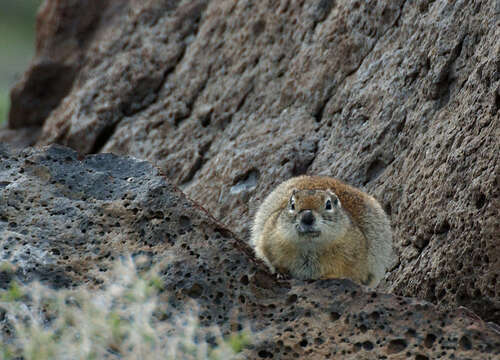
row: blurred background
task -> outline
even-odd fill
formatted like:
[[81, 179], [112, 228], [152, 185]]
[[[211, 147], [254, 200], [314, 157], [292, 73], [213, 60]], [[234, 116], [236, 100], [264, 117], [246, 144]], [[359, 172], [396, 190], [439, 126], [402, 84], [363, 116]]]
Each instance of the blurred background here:
[[9, 91], [12, 86], [22, 75], [27, 68], [34, 54], [35, 36], [35, 21], [37, 9], [43, 0], [1, 0], [0, 4], [0, 126], [4, 125], [7, 118], [9, 106]]

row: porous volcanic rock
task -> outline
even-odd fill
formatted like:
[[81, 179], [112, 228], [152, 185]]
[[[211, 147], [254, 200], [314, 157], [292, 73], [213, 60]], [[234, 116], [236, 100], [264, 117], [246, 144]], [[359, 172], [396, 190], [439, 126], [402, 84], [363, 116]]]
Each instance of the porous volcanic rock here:
[[[205, 0], [129, 2], [109, 0], [104, 7], [114, 22], [94, 21], [90, 31], [63, 32], [88, 44], [82, 51], [85, 57], [66, 96], [44, 120], [40, 144], [58, 142], [72, 147], [83, 153], [108, 152], [127, 154], [153, 162], [177, 185], [245, 240], [254, 210], [270, 189], [286, 178], [304, 173], [336, 176], [377, 196], [391, 217], [398, 258], [381, 288], [401, 295], [417, 297], [454, 308], [465, 304], [486, 319], [500, 323], [500, 80], [500, 6], [498, 1], [391, 1], [259, 1]], [[11, 127], [30, 122], [11, 115]], [[53, 13], [63, 26], [72, 23], [60, 13]], [[48, 12], [40, 12], [40, 25], [51, 19]], [[25, 83], [44, 84], [29, 73]], [[61, 1], [47, 0], [45, 7], [61, 6]], [[24, 86], [16, 94], [21, 99], [30, 91]], [[49, 44], [55, 54], [60, 52], [56, 41]], [[121, 4], [113, 13], [111, 4]], [[101, 11], [98, 6], [89, 10], [96, 13]]]
[[159, 170], [145, 161], [108, 154], [79, 157], [74, 150], [55, 145], [42, 150], [26, 149], [18, 153], [0, 145], [0, 236], [1, 260], [13, 263], [18, 268], [13, 277], [25, 283], [36, 279], [56, 287], [101, 284], [113, 260], [126, 254], [148, 256], [153, 264], [169, 258], [161, 273], [166, 285], [166, 292], [176, 295], [169, 300], [173, 309], [181, 310], [190, 298], [199, 303], [199, 316], [202, 325], [218, 324], [226, 334], [246, 322], [258, 333], [251, 348], [244, 350], [245, 358], [271, 358], [278, 359], [301, 358], [315, 359], [334, 358], [353, 359], [366, 358], [411, 359], [458, 358], [495, 359], [500, 353], [500, 333], [465, 308], [452, 312], [443, 311], [428, 302], [365, 290], [348, 280], [328, 280], [312, 282], [281, 281], [268, 274], [263, 264], [256, 261], [247, 245], [219, 224], [201, 207], [187, 198], [160, 174]]

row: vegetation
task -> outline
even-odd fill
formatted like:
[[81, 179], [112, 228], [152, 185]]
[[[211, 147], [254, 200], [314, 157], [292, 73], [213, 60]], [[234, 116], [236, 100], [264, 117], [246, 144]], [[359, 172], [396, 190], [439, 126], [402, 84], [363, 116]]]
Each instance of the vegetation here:
[[0, 314], [4, 313], [13, 335], [6, 339], [5, 331], [0, 333], [0, 359], [17, 359], [21, 357], [26, 360], [67, 359], [202, 359], [235, 359], [244, 346], [249, 345], [247, 329], [224, 338], [217, 327], [205, 328], [199, 325], [195, 304], [186, 304], [190, 311], [170, 314], [168, 302], [160, 300], [166, 295], [162, 288], [163, 283], [156, 270], [150, 270], [144, 274], [140, 274], [132, 260], [119, 261], [114, 270], [109, 273], [105, 288], [91, 291], [82, 288], [70, 290], [55, 290], [40, 284], [32, 284], [28, 286], [20, 286], [14, 283], [6, 290], [0, 291]]

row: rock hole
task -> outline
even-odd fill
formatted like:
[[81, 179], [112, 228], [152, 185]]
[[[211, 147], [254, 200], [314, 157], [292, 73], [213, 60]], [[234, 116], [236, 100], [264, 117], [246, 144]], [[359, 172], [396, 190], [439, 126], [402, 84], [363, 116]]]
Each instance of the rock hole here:
[[375, 179], [383, 172], [386, 167], [386, 164], [381, 160], [377, 158], [377, 159], [373, 160], [368, 167], [366, 173], [364, 185]]
[[[155, 219], [163, 219], [164, 217], [164, 213], [161, 211], [151, 212], [151, 217]], [[182, 225], [182, 221], [181, 222], [181, 227]], [[182, 219], [182, 215], [181, 218]]]
[[419, 354], [418, 353], [415, 357], [415, 360], [428, 360], [430, 359], [426, 356]]
[[272, 358], [273, 356], [274, 355], [270, 352], [266, 350], [261, 350], [258, 352], [258, 356], [261, 358]]
[[320, 345], [324, 343], [324, 340], [320, 337], [316, 337], [314, 341], [316, 345]]
[[471, 350], [472, 348], [472, 344], [470, 340], [467, 336], [462, 336], [459, 341], [460, 347], [464, 350]]
[[323, 116], [325, 108], [326, 108], [327, 100], [323, 100], [323, 101], [318, 107], [314, 113], [313, 116], [316, 122], [319, 123], [322, 121]]
[[482, 208], [485, 205], [486, 201], [486, 197], [483, 193], [479, 193], [476, 197], [475, 201], [475, 205], [478, 210]]
[[191, 288], [185, 290], [186, 295], [187, 295], [192, 298], [198, 298], [202, 295], [203, 289], [203, 288], [200, 284], [196, 283], [192, 285]]
[[424, 341], [424, 345], [428, 348], [432, 348], [433, 345], [436, 339], [436, 336], [434, 334], [430, 333], [431, 334], [427, 334], [425, 339]]
[[330, 319], [331, 321], [335, 321], [339, 319], [341, 316], [342, 315], [337, 312], [331, 312], [330, 315]]
[[[191, 225], [191, 219], [189, 217], [182, 215], [179, 219], [179, 224], [181, 228], [185, 229], [190, 227]], [[163, 213], [162, 216], [160, 217], [163, 217]]]
[[233, 195], [252, 190], [257, 186], [258, 178], [259, 180], [260, 175], [259, 171], [254, 168], [249, 170], [245, 173], [241, 175], [236, 176], [230, 189], [230, 193]]
[[370, 341], [366, 341], [362, 343], [362, 345], [365, 350], [370, 351], [374, 348], [374, 344]]
[[287, 299], [287, 304], [289, 305], [295, 303], [297, 301], [298, 297], [296, 294], [294, 294], [290, 295]]
[[247, 285], [249, 284], [249, 279], [247, 275], [244, 275], [240, 280], [241, 283], [246, 286]]
[[252, 29], [254, 33], [255, 36], [257, 37], [264, 31], [266, 26], [266, 22], [264, 20], [260, 19], [259, 19], [252, 25]]
[[198, 115], [198, 119], [200, 122], [202, 127], [206, 128], [207, 127], [210, 125], [212, 117], [213, 109], [211, 106], [209, 109], [207, 109], [199, 114]]
[[411, 337], [415, 337], [416, 335], [416, 331], [414, 329], [410, 328], [409, 328], [406, 333], [406, 336]]
[[418, 234], [413, 243], [415, 247], [416, 248], [420, 250], [424, 249], [429, 243], [430, 239], [422, 234]]
[[307, 173], [307, 171], [315, 159], [318, 148], [318, 141], [306, 141], [302, 143], [302, 152], [295, 149], [293, 151], [293, 166], [290, 173], [294, 176], [302, 175]]
[[446, 292], [444, 288], [440, 290], [437, 296], [438, 299], [441, 299], [445, 297], [446, 293]]
[[445, 219], [444, 221], [437, 225], [434, 231], [434, 233], [439, 235], [448, 233], [451, 227], [448, 221], [448, 220]]
[[385, 204], [384, 209], [386, 213], [389, 217], [392, 215], [392, 208], [390, 203], [389, 202]]
[[388, 354], [394, 354], [402, 351], [407, 347], [407, 343], [406, 340], [402, 339], [395, 339], [390, 341], [387, 350]]

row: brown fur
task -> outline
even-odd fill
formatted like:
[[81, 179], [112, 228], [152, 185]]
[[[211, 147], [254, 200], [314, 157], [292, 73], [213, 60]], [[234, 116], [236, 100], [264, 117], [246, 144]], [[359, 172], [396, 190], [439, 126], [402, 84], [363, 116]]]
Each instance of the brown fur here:
[[[363, 284], [376, 285], [383, 275], [392, 255], [392, 240], [389, 222], [377, 201], [367, 194], [334, 178], [313, 176], [300, 176], [289, 180], [281, 184], [264, 200], [256, 214], [252, 232], [252, 243], [258, 257], [262, 258], [272, 270], [290, 274], [295, 277], [306, 279], [333, 278], [346, 277]], [[318, 231], [303, 233], [297, 230], [300, 225], [300, 215], [309, 210], [314, 214], [315, 220], [314, 227]], [[325, 200], [339, 198], [340, 202], [332, 211], [325, 210]], [[295, 210], [291, 210], [290, 203], [293, 194]]]

